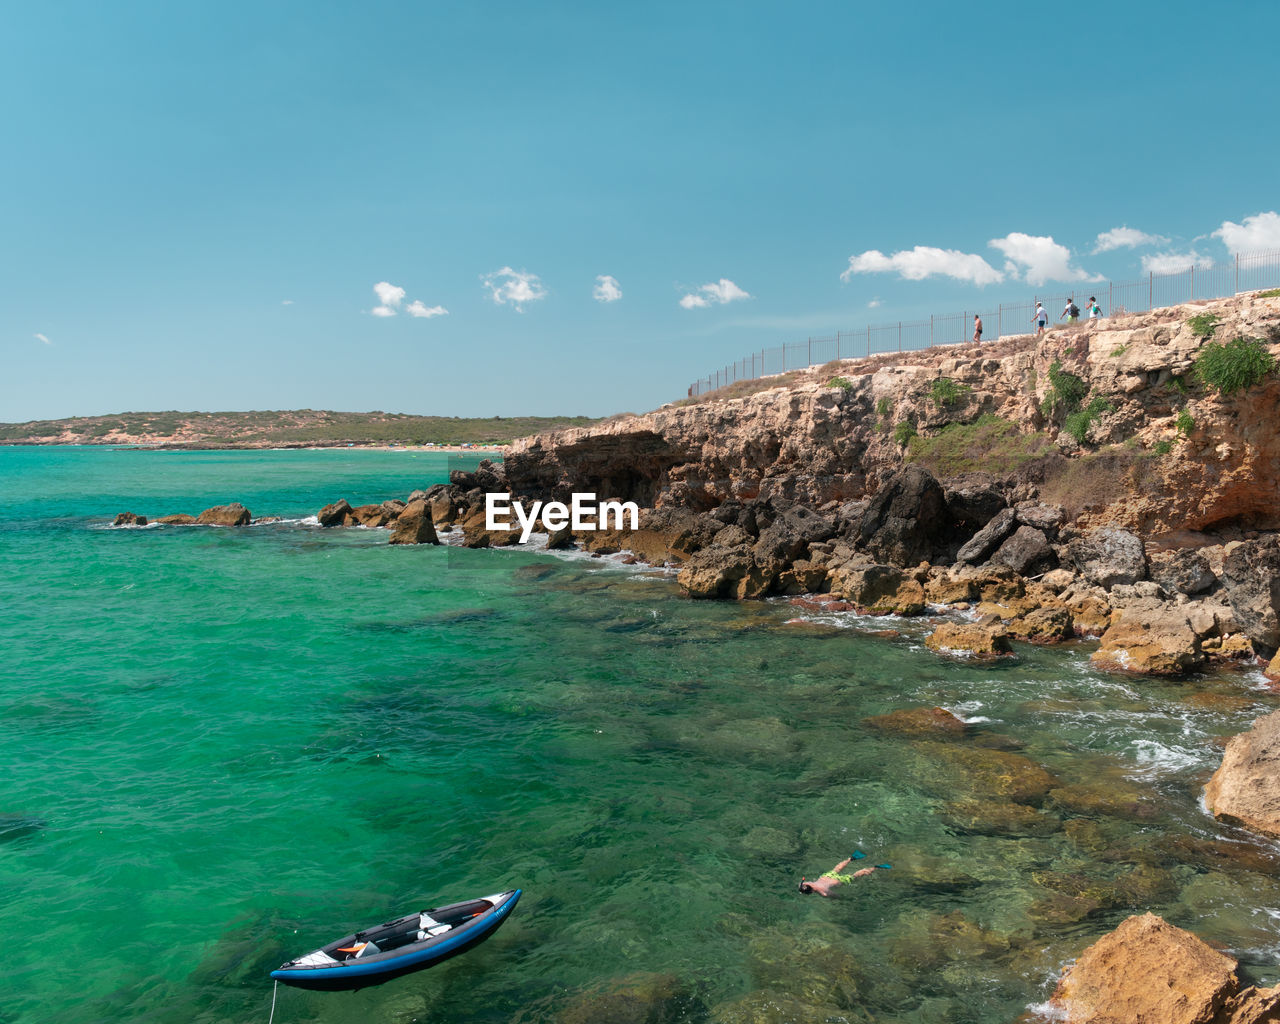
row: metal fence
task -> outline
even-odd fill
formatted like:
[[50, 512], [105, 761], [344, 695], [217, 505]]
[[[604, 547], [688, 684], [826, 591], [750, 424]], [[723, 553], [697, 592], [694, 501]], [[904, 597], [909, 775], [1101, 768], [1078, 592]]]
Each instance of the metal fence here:
[[[963, 343], [972, 340], [974, 314], [983, 320], [985, 341], [1031, 333], [1036, 301], [991, 306], [915, 320], [864, 327], [754, 351], [689, 385], [688, 396], [695, 397], [742, 380], [749, 380], [842, 359], [863, 358], [882, 353], [919, 350], [934, 346]], [[1192, 267], [1168, 273], [1149, 273], [1145, 279], [1120, 282], [1101, 282], [1056, 296], [1037, 296], [1054, 323], [1069, 301], [1076, 301], [1085, 315], [1088, 296], [1096, 296], [1104, 316], [1145, 311], [1192, 301], [1219, 298], [1280, 285], [1280, 250], [1237, 254], [1232, 262]]]

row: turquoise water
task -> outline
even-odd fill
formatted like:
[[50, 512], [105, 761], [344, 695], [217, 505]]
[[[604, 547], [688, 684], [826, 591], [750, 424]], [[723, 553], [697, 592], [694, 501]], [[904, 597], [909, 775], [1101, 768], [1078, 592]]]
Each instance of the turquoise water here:
[[[1225, 738], [1280, 703], [1249, 673], [1164, 684], [1100, 676], [1088, 667], [1088, 647], [1019, 650], [1018, 660], [995, 668], [941, 661], [921, 646], [927, 623], [800, 615], [783, 601], [740, 605], [683, 601], [670, 578], [604, 561], [521, 552], [389, 547], [383, 530], [321, 530], [304, 519], [329, 501], [376, 502], [446, 478], [444, 455], [406, 452], [180, 452], [0, 448], [0, 650], [0, 922], [8, 939], [0, 1022], [265, 1022], [271, 1007], [269, 969], [342, 933], [424, 905], [522, 886], [527, 893], [509, 923], [487, 944], [438, 968], [357, 994], [279, 990], [276, 1021], [630, 1021], [607, 994], [622, 985], [669, 994], [664, 1020], [1007, 1021], [1046, 997], [1060, 964], [1133, 911], [1151, 909], [1232, 951], [1259, 980], [1279, 979], [1280, 863], [1271, 847], [1211, 821], [1198, 801]], [[233, 499], [286, 522], [245, 528], [107, 528], [115, 512], [192, 512]], [[960, 743], [919, 742], [877, 732], [863, 718], [918, 705], [943, 705], [974, 722]], [[992, 780], [1022, 757], [1052, 773], [1055, 793], [993, 828]], [[825, 899], [797, 894], [796, 880], [823, 872], [857, 845], [893, 867]]]

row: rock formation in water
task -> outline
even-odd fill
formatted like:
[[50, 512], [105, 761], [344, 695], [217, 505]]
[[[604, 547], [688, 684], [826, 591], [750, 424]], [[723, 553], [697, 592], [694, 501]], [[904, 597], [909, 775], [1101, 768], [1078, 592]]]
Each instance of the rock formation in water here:
[[1231, 739], [1226, 747], [1222, 762], [1205, 789], [1205, 803], [1215, 817], [1273, 836], [1280, 836], [1280, 711], [1256, 719], [1250, 730]]

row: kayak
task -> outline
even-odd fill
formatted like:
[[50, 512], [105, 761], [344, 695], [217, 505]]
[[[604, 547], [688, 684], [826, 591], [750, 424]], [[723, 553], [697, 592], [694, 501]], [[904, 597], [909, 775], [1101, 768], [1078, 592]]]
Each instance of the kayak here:
[[523, 892], [518, 889], [494, 895], [425, 910], [356, 932], [288, 962], [270, 973], [273, 979], [300, 988], [331, 991], [357, 989], [379, 984], [400, 976], [432, 966], [468, 950], [490, 937], [503, 924]]

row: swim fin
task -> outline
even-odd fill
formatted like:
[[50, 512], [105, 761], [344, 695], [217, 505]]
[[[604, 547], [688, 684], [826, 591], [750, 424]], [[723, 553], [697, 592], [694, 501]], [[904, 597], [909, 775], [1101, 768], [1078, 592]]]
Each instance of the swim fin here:
[[865, 859], [866, 855], [865, 853], [859, 850], [857, 850], [850, 855], [849, 860], [858, 860]]

